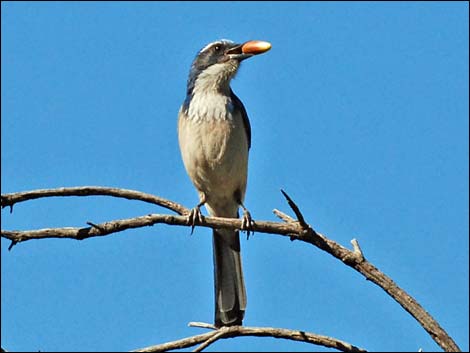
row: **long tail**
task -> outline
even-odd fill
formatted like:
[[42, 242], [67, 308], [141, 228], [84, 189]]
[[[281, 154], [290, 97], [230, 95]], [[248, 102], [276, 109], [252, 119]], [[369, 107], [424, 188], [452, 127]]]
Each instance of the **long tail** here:
[[222, 326], [241, 325], [244, 315], [247, 301], [243, 276], [240, 252], [240, 245], [239, 232], [230, 230], [221, 229], [213, 230], [213, 247], [214, 267], [215, 289], [215, 326], [219, 327]]

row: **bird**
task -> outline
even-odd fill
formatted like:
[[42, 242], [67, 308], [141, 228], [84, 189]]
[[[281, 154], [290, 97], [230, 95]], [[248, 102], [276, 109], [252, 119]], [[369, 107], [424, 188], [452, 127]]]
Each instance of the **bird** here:
[[[272, 47], [268, 41], [251, 40], [240, 44], [229, 40], [223, 39], [209, 43], [198, 52], [191, 65], [186, 88], [186, 96], [178, 114], [178, 141], [184, 166], [199, 195], [199, 203], [188, 213], [188, 224], [193, 227], [204, 220], [200, 209], [204, 204], [210, 215], [216, 217], [239, 218], [239, 207], [243, 208], [243, 214], [241, 230], [247, 230], [248, 236], [253, 223], [250, 213], [243, 204], [247, 182], [248, 156], [251, 145], [251, 127], [245, 107], [230, 87], [231, 80], [236, 74], [243, 60], [268, 51]], [[215, 327], [242, 325], [247, 302], [240, 251], [239, 230], [213, 229], [213, 251], [215, 306]]]

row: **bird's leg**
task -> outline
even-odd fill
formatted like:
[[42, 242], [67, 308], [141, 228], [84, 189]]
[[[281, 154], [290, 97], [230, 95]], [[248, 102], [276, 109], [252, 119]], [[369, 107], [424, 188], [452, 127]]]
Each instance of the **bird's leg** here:
[[237, 189], [234, 194], [234, 197], [239, 206], [243, 209], [243, 214], [242, 219], [241, 230], [243, 230], [247, 232], [247, 239], [249, 238], [250, 234], [255, 232], [252, 231], [254, 222], [253, 221], [251, 215], [247, 209], [244, 205], [242, 201], [242, 195], [240, 189]]
[[199, 207], [203, 206], [206, 202], [206, 198], [204, 193], [200, 191], [199, 196], [200, 202], [190, 211], [188, 215], [188, 219], [187, 223], [192, 226], [191, 227], [191, 235], [193, 234], [196, 223], [200, 223], [203, 221], [203, 217]]
[[241, 230], [245, 230], [247, 233], [247, 239], [249, 238], [250, 234], [254, 233], [253, 228], [254, 221], [253, 221], [250, 213], [246, 208], [240, 200], [239, 204], [243, 211], [242, 221]]

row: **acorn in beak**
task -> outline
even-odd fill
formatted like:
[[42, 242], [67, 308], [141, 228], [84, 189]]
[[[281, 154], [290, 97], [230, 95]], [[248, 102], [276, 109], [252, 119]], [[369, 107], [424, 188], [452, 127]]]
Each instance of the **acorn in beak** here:
[[271, 45], [269, 42], [256, 40], [252, 40], [241, 44], [236, 44], [232, 47], [226, 51], [230, 58], [241, 60], [239, 61], [246, 59], [255, 55], [261, 54], [271, 49]]

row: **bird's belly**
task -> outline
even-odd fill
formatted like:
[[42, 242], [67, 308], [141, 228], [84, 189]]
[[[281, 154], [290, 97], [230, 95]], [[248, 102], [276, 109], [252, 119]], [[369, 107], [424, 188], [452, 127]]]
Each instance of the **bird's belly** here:
[[208, 205], [212, 208], [222, 208], [223, 204], [237, 205], [233, 195], [238, 192], [243, 200], [246, 187], [248, 154], [248, 143], [246, 134], [241, 121], [225, 119], [220, 119], [208, 121], [193, 121], [189, 119], [179, 125], [179, 136], [182, 155], [187, 172], [198, 190], [205, 194]]

